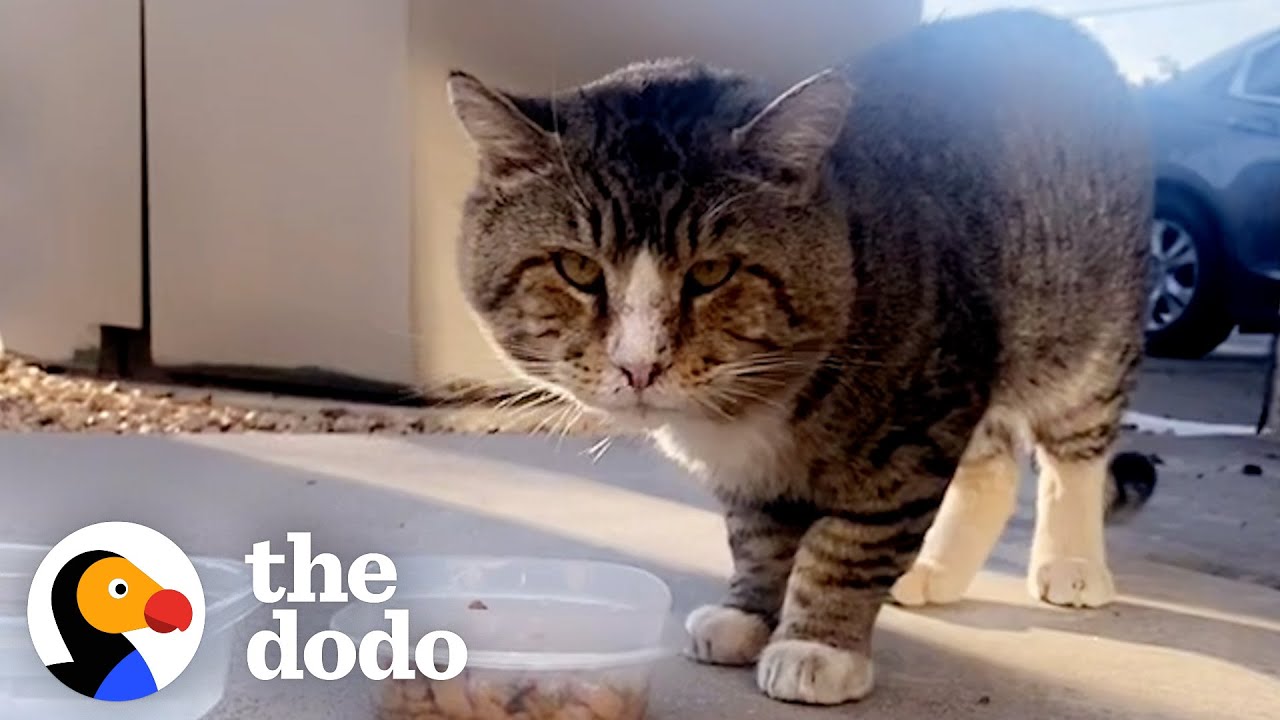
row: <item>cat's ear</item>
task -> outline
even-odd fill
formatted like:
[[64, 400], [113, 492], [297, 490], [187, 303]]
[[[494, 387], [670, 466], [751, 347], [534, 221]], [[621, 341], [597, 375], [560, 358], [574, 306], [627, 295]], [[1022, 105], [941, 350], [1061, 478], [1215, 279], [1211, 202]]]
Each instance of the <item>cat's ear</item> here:
[[732, 139], [739, 151], [750, 154], [763, 163], [785, 184], [807, 186], [814, 182], [826, 156], [841, 135], [853, 98], [853, 90], [847, 79], [836, 70], [827, 70], [797, 84], [774, 100], [751, 121], [734, 131]]
[[552, 136], [521, 111], [509, 97], [489, 87], [471, 75], [453, 70], [447, 81], [448, 97], [454, 113], [479, 152], [484, 172], [492, 180], [500, 183], [513, 181], [530, 174], [545, 173], [554, 161]]

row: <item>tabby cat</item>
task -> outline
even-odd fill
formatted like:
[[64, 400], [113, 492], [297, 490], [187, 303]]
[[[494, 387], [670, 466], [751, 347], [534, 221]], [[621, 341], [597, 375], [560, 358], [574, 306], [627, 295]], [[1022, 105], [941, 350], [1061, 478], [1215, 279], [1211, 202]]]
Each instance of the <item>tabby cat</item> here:
[[780, 700], [830, 705], [862, 697], [872, 688], [871, 632], [879, 607], [891, 595], [904, 605], [955, 601], [966, 590], [1014, 509], [1020, 450], [1034, 447], [1039, 474], [1037, 517], [1027, 581], [1032, 595], [1062, 606], [1100, 606], [1115, 595], [1104, 552], [1103, 523], [1109, 493], [1108, 464], [1141, 350], [1140, 322], [1152, 188], [1143, 125], [1129, 90], [1103, 49], [1071, 24], [1029, 11], [1004, 11], [923, 26], [845, 68], [821, 73], [778, 95], [747, 77], [682, 60], [641, 63], [552, 98], [502, 93], [461, 72], [449, 77], [450, 101], [480, 156], [480, 175], [463, 212], [461, 272], [468, 299], [492, 340], [517, 371], [541, 386], [614, 420], [649, 431], [663, 450], [707, 483], [724, 508], [735, 567], [727, 598], [688, 617], [694, 657], [712, 664], [755, 664], [762, 691]]

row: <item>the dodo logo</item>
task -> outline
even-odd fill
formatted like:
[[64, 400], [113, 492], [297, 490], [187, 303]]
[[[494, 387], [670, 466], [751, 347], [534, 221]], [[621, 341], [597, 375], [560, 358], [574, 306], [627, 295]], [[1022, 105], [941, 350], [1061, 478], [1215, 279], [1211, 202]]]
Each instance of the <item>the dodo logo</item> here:
[[68, 536], [51, 550], [36, 572], [28, 600], [28, 624], [37, 653], [51, 672], [66, 686], [86, 696], [103, 701], [127, 701], [149, 696], [173, 682], [191, 662], [199, 645], [205, 621], [204, 591], [193, 565], [177, 545], [155, 530], [131, 523], [111, 522], [88, 526]]

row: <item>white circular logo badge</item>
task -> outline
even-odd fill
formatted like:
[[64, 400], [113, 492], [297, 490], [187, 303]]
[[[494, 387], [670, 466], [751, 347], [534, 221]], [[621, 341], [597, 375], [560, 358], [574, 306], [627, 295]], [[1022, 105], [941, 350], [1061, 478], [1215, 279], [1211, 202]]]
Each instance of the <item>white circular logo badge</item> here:
[[67, 687], [96, 700], [119, 702], [147, 697], [169, 685], [187, 668], [199, 647], [206, 618], [205, 596], [197, 571], [182, 550], [167, 537], [145, 526], [123, 522], [105, 522], [76, 531], [57, 544], [43, 560], [34, 577], [28, 600], [28, 625], [36, 651], [47, 668]]

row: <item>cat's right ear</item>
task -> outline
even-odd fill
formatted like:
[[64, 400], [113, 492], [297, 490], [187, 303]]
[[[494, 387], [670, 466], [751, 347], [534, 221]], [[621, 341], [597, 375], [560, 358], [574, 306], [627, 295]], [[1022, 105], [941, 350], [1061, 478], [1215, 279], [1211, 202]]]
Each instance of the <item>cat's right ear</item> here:
[[518, 109], [510, 98], [492, 89], [471, 75], [455, 70], [449, 76], [447, 86], [449, 101], [456, 116], [479, 152], [483, 173], [489, 179], [500, 184], [515, 181], [533, 174], [545, 173], [554, 162], [553, 138]]
[[733, 132], [733, 141], [740, 150], [760, 160], [779, 184], [805, 189], [811, 188], [818, 179], [818, 172], [826, 156], [839, 138], [853, 99], [853, 90], [847, 79], [838, 71], [827, 70], [799, 83], [773, 101], [751, 121]]

